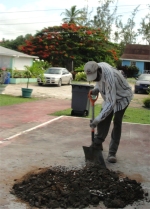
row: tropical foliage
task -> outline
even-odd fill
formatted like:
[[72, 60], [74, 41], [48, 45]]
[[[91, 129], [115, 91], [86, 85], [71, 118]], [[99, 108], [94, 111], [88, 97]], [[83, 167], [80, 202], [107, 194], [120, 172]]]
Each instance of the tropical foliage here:
[[145, 107], [150, 108], [150, 87], [149, 85], [147, 92], [149, 95], [148, 97], [144, 98], [143, 103], [145, 106]]
[[90, 20], [91, 26], [92, 26], [96, 28], [100, 28], [103, 29], [104, 32], [107, 38], [110, 39], [112, 31], [112, 26], [114, 23], [116, 19], [117, 6], [115, 4], [114, 9], [111, 9], [110, 11], [111, 3], [114, 1], [110, 0], [106, 0], [106, 1], [101, 0], [99, 1], [100, 5], [97, 9], [96, 15], [94, 15], [94, 18]]
[[75, 80], [78, 81], [86, 81], [86, 74], [83, 72], [78, 72], [75, 76]]
[[[45, 70], [52, 65], [46, 61], [38, 59], [36, 59], [33, 61], [32, 68], [37, 69]], [[14, 69], [16, 70], [8, 69], [7, 68], [7, 72], [10, 72], [11, 77], [14, 78], [28, 78], [28, 74], [27, 74], [26, 70], [20, 70], [16, 68]], [[33, 76], [34, 75], [31, 75], [31, 79]]]
[[120, 40], [124, 45], [126, 44], [130, 44], [134, 43], [135, 45], [136, 41], [137, 36], [138, 38], [138, 33], [139, 32], [135, 31], [135, 27], [136, 23], [135, 24], [135, 19], [139, 6], [137, 6], [134, 10], [131, 15], [127, 20], [127, 23], [123, 24], [121, 19], [119, 17], [116, 19], [116, 23], [117, 31], [115, 33], [115, 39], [116, 41]]
[[27, 40], [25, 45], [18, 47], [21, 51], [28, 54], [33, 55], [39, 56], [40, 59], [44, 59], [52, 64], [52, 66], [66, 66], [71, 72], [72, 68], [72, 62], [74, 63], [74, 67], [78, 67], [88, 61], [93, 60], [97, 62], [104, 61], [109, 58], [109, 63], [115, 66], [115, 63], [118, 59], [117, 45], [113, 44], [106, 39], [104, 32], [100, 29], [95, 29], [83, 26], [78, 26], [73, 23], [69, 24], [65, 22], [62, 26], [58, 26], [45, 28], [39, 32], [29, 40]]
[[[143, 36], [142, 39], [147, 41], [150, 46], [150, 10], [149, 13], [143, 18], [142, 19], [140, 23], [141, 26], [140, 29], [138, 29], [139, 34]], [[150, 5], [148, 5], [149, 7], [149, 11], [150, 9]]]
[[27, 35], [23, 36], [22, 35], [17, 37], [16, 39], [12, 40], [8, 40], [2, 39], [2, 41], [0, 43], [1, 46], [11, 49], [19, 51], [18, 50], [18, 46], [24, 44], [26, 40], [29, 40], [32, 35], [30, 34], [25, 34]]
[[118, 70], [123, 70], [123, 71], [128, 78], [137, 77], [139, 73], [139, 68], [133, 65], [129, 66], [125, 66], [127, 65], [123, 66], [119, 65], [117, 67]]
[[[126, 16], [127, 18], [125, 19], [124, 15], [120, 14], [121, 15], [117, 15], [118, 3], [118, 1], [112, 0], [100, 0], [98, 1], [99, 5], [96, 9], [96, 14], [95, 11], [93, 16], [93, 8], [90, 12], [88, 5], [83, 8], [79, 10], [75, 5], [70, 8], [70, 10], [66, 9], [59, 15], [64, 15], [63, 19], [61, 20], [65, 23], [73, 23], [77, 25], [88, 26], [92, 28], [96, 28], [98, 29], [100, 28], [104, 32], [106, 37], [113, 42], [118, 43], [120, 46], [120, 55], [121, 55], [123, 51], [126, 44], [131, 43], [131, 44], [136, 43], [138, 44], [138, 40], [139, 36], [149, 44], [150, 44], [150, 5], [144, 5], [149, 8], [148, 9], [148, 13], [145, 13], [145, 16], [141, 17], [140, 24], [139, 26], [136, 25], [136, 21], [135, 21], [139, 11], [141, 10], [140, 5], [135, 8], [130, 14]], [[27, 34], [23, 37], [24, 36], [19, 36], [14, 40], [6, 40], [3, 38], [0, 43], [0, 45], [10, 49], [18, 50], [18, 45], [22, 45], [26, 42], [25, 41], [29, 40], [32, 35], [31, 34]]]
[[146, 98], [143, 100], [143, 102], [144, 106], [148, 108], [150, 108], [150, 96]]
[[75, 68], [75, 70], [73, 71], [78, 72], [83, 72], [84, 67], [84, 63], [83, 65], [78, 66], [80, 67]]
[[[29, 84], [29, 79], [31, 78], [35, 78], [40, 77], [42, 81], [43, 80], [44, 82], [44, 72], [46, 68], [50, 66], [46, 61], [46, 63], [43, 61], [41, 61], [38, 59], [34, 61], [32, 66], [25, 66], [24, 76], [27, 78], [28, 78], [27, 83], [27, 89]], [[45, 67], [42, 67], [43, 66]]]
[[73, 6], [72, 6], [70, 10], [66, 9], [65, 12], [63, 12], [60, 14], [65, 16], [62, 20], [64, 21], [62, 22], [69, 23], [79, 24], [80, 16], [82, 13], [82, 11], [81, 10], [77, 10], [75, 5]]

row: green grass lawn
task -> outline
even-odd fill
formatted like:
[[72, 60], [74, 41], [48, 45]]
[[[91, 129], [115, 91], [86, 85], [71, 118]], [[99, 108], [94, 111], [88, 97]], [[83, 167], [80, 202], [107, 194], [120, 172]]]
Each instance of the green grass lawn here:
[[131, 84], [135, 84], [136, 80], [135, 78], [127, 78], [128, 83]]
[[2, 94], [0, 94], [0, 106], [7, 106], [11, 105], [18, 104], [26, 102], [30, 102], [35, 101], [38, 99], [36, 98], [24, 98], [20, 96], [14, 96]]
[[[144, 124], [150, 124], [150, 109], [144, 108], [143, 107], [139, 108], [128, 107], [124, 115], [123, 122], [137, 123]], [[25, 98], [17, 96], [5, 95], [1, 94], [3, 95], [0, 95], [0, 106], [6, 106], [10, 105], [19, 104], [26, 102], [30, 102], [38, 100], [38, 98]], [[71, 108], [69, 108], [69, 109], [56, 112], [50, 115], [60, 116], [62, 115], [71, 116]], [[100, 105], [96, 104], [95, 107], [95, 116], [99, 114], [101, 107]], [[88, 116], [85, 118], [91, 118], [91, 111], [90, 111]]]
[[[136, 108], [128, 107], [124, 115], [123, 122], [137, 123], [142, 124], [150, 124], [150, 110], [145, 108]], [[56, 112], [51, 115], [60, 116], [62, 115], [69, 116], [71, 115], [71, 110], [72, 110], [71, 108], [66, 110]], [[95, 116], [99, 114], [101, 107], [101, 106], [97, 104], [96, 106], [95, 104]], [[91, 118], [91, 110], [88, 117], [87, 115], [86, 118]]]

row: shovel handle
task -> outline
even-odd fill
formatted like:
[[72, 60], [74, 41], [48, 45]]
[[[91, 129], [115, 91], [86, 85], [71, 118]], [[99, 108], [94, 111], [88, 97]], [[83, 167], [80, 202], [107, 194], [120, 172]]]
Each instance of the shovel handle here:
[[[94, 138], [95, 132], [94, 128], [91, 128], [91, 138], [94, 143]], [[92, 120], [89, 121], [92, 122]]]
[[[92, 91], [89, 91], [88, 97], [91, 103], [92, 107], [92, 118], [91, 123], [94, 119], [94, 105], [97, 99], [98, 99], [98, 95], [94, 95], [94, 97], [92, 97]], [[94, 128], [91, 128], [91, 135], [92, 141], [94, 141], [94, 137], [95, 133], [93, 132], [95, 132]]]
[[94, 104], [97, 100], [98, 99], [98, 95], [94, 95], [94, 98], [92, 98], [92, 91], [89, 91], [88, 97], [93, 107], [94, 105]]

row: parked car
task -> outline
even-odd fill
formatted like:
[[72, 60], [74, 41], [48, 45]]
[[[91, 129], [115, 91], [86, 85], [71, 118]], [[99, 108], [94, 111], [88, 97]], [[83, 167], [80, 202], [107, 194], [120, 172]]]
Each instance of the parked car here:
[[142, 92], [146, 92], [147, 91], [149, 86], [150, 86], [150, 74], [141, 74], [137, 79], [136, 77], [137, 80], [135, 84], [134, 92], [137, 93]]
[[38, 85], [49, 84], [55, 84], [60, 87], [62, 84], [66, 84], [70, 85], [73, 79], [73, 77], [71, 73], [65, 68], [59, 67], [51, 67], [47, 69], [44, 74], [44, 82], [39, 78], [37, 78]]

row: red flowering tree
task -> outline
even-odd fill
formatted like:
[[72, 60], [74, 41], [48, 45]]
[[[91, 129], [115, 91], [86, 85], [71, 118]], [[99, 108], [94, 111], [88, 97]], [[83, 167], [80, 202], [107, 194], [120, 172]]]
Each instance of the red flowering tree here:
[[26, 44], [19, 47], [19, 50], [27, 54], [39, 56], [40, 59], [43, 59], [49, 62], [54, 66], [66, 66], [70, 70], [72, 70], [72, 60], [75, 68], [88, 61], [93, 60], [97, 62], [106, 61], [110, 63], [110, 64], [114, 64], [117, 59], [118, 59], [116, 47], [106, 39], [105, 35], [101, 29], [96, 29], [83, 26], [79, 26], [72, 24], [65, 23], [60, 26], [51, 27], [45, 28], [39, 32], [34, 36], [32, 36], [30, 40], [26, 41]]

